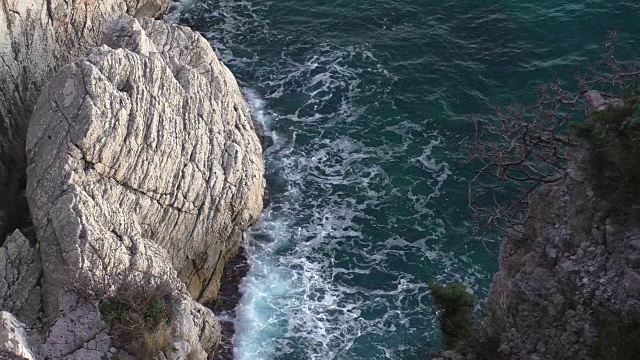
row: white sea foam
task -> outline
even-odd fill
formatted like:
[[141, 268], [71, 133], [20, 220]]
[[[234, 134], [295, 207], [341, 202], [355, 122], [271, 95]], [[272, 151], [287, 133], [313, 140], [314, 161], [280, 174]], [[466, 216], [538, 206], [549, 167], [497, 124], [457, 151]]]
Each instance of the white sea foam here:
[[[236, 320], [235, 355], [237, 359], [332, 359], [353, 347], [356, 340], [363, 335], [382, 336], [396, 330], [398, 325], [408, 326], [419, 310], [427, 311], [426, 304], [419, 303], [409, 312], [405, 298], [421, 299], [427, 292], [425, 284], [406, 274], [394, 273], [386, 264], [414, 247], [426, 259], [452, 265], [458, 261], [452, 254], [440, 253], [430, 240], [442, 237], [444, 225], [441, 220], [435, 218], [429, 228], [433, 233], [426, 238], [411, 242], [397, 236], [379, 244], [369, 243], [358, 224], [361, 220], [371, 218], [363, 211], [380, 203], [379, 194], [371, 188], [372, 184], [387, 184], [389, 177], [379, 165], [363, 163], [370, 158], [384, 156], [385, 151], [368, 147], [346, 135], [336, 137], [331, 141], [319, 139], [283, 157], [273, 156], [266, 161], [286, 183], [287, 193], [282, 195], [249, 233], [249, 259], [251, 270], [241, 287], [243, 295]], [[448, 167], [431, 157], [431, 152], [440, 142], [432, 141], [416, 161], [434, 174], [434, 195], [449, 173]], [[276, 144], [287, 138], [272, 129], [273, 116], [267, 115], [266, 102], [253, 91], [246, 91], [254, 113]], [[393, 273], [392, 287], [384, 289], [367, 286], [345, 285], [344, 279], [369, 276], [382, 272]], [[428, 197], [408, 194], [419, 213], [429, 213]], [[361, 191], [366, 197], [359, 200], [335, 191], [335, 187], [347, 186]], [[362, 317], [363, 310], [386, 309], [377, 317]], [[346, 267], [340, 256], [352, 256], [352, 266]]]
[[199, 0], [172, 0], [169, 5], [169, 9], [163, 20], [168, 23], [173, 24], [177, 24], [180, 20], [180, 16], [183, 14], [188, 13], [189, 9]]

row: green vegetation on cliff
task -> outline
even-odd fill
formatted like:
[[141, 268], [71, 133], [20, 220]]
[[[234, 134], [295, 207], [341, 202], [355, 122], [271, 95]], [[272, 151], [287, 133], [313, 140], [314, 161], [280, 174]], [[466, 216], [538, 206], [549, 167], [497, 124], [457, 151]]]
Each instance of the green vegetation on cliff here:
[[598, 328], [598, 335], [593, 348], [593, 355], [594, 360], [631, 360], [640, 358], [640, 316], [636, 315], [630, 317], [624, 316], [620, 318], [603, 321]]
[[475, 302], [475, 297], [467, 291], [465, 285], [461, 283], [453, 283], [448, 285], [444, 285], [439, 283], [433, 283], [429, 285], [432, 298], [439, 310], [438, 316], [442, 333], [443, 344], [446, 349], [459, 350], [466, 350], [472, 341], [473, 313]]
[[587, 122], [573, 124], [577, 135], [586, 140], [588, 147], [587, 169], [590, 179], [595, 184], [594, 188], [600, 197], [610, 199], [610, 202], [623, 206], [628, 206], [640, 196], [640, 104], [639, 89], [634, 87], [634, 90], [624, 95], [622, 100], [614, 102], [603, 109], [592, 114]]
[[99, 305], [100, 314], [107, 325], [118, 336], [128, 350], [135, 354], [137, 359], [154, 359], [160, 351], [168, 355], [173, 351], [170, 346], [171, 334], [171, 328], [169, 324], [167, 294], [159, 292], [139, 294], [132, 292], [121, 292], [115, 296], [102, 300]]
[[444, 348], [480, 359], [549, 358], [602, 360], [606, 359], [625, 360], [640, 359], [638, 304], [640, 299], [640, 244], [638, 206], [640, 198], [640, 74], [634, 62], [622, 63], [614, 57], [612, 44], [607, 43], [608, 56], [585, 76], [578, 78], [574, 89], [560, 82], [540, 87], [537, 101], [530, 105], [498, 108], [496, 116], [487, 120], [474, 119], [475, 139], [468, 152], [468, 160], [480, 169], [469, 185], [469, 203], [482, 229], [499, 228], [507, 239], [501, 251], [501, 269], [495, 277], [486, 307], [499, 307], [493, 310], [486, 309], [483, 320], [473, 321], [473, 298], [461, 284], [430, 285], [431, 295], [438, 308]]

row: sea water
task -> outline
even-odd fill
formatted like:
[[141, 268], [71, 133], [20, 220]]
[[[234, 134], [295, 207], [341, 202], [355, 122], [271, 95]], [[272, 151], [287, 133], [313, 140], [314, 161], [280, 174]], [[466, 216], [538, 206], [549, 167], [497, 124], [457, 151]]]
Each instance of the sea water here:
[[630, 56], [638, 55], [637, 42], [640, 38], [640, 5], [635, 1], [593, 0], [582, 1], [554, 0], [439, 1], [429, 0], [275, 0], [269, 1], [193, 0], [183, 3], [179, 20], [203, 33], [238, 79], [256, 117], [274, 143], [264, 154], [272, 203], [249, 233], [248, 257], [251, 269], [241, 285], [242, 296], [235, 321], [234, 354], [238, 360], [275, 359], [425, 359], [427, 352], [439, 347], [438, 327], [426, 286], [433, 281], [463, 281], [481, 299], [496, 269], [499, 234], [476, 234], [467, 199], [467, 184], [476, 169], [463, 156], [472, 139], [471, 115], [491, 116], [493, 106], [534, 100], [536, 85], [554, 80], [569, 82], [580, 65], [589, 65], [601, 57], [608, 32], [617, 29], [620, 50]]

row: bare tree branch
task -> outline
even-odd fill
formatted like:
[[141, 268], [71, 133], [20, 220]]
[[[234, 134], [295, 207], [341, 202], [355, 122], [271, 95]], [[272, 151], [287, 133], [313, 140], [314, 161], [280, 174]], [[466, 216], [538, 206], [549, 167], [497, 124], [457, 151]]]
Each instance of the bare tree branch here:
[[538, 98], [533, 104], [526, 106], [514, 105], [495, 108], [495, 116], [487, 119], [472, 118], [475, 130], [473, 143], [466, 155], [467, 162], [477, 164], [479, 169], [469, 183], [468, 193], [469, 205], [481, 229], [487, 230], [492, 228], [513, 229], [514, 225], [522, 224], [528, 215], [528, 198], [538, 186], [559, 181], [581, 145], [569, 126], [571, 122], [584, 120], [588, 110], [583, 95], [590, 90], [597, 90], [604, 98], [619, 99], [640, 82], [640, 68], [637, 63], [619, 62], [613, 49], [618, 35], [612, 31], [605, 44], [606, 53], [603, 60], [577, 77], [577, 91], [571, 91], [558, 81], [538, 87]]

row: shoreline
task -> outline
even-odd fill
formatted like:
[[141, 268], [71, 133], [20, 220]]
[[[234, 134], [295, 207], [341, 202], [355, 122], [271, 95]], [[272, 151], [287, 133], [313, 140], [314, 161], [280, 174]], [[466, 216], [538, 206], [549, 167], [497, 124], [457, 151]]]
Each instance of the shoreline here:
[[211, 309], [220, 323], [221, 329], [221, 338], [220, 343], [213, 355], [214, 359], [229, 360], [234, 360], [234, 348], [233, 339], [235, 332], [235, 328], [236, 308], [241, 298], [240, 285], [242, 281], [249, 271], [249, 265], [245, 246], [240, 246], [236, 255], [229, 259], [224, 268], [217, 299], [212, 303], [204, 305]]

